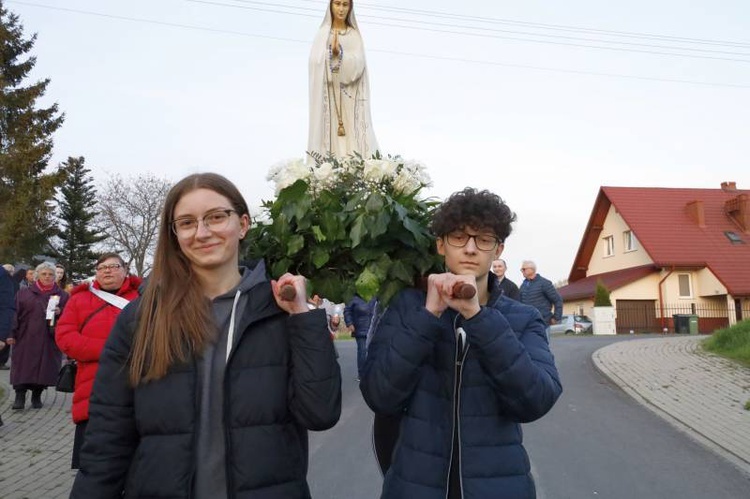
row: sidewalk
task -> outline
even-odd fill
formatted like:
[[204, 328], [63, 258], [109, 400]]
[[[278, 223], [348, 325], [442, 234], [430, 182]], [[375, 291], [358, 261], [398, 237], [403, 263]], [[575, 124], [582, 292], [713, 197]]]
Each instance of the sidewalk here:
[[668, 421], [728, 459], [741, 469], [750, 475], [750, 411], [744, 409], [745, 404], [750, 398], [750, 369], [704, 351], [699, 344], [704, 336], [672, 337], [624, 341], [613, 344], [596, 351], [592, 357], [597, 368], [630, 395]]
[[[699, 337], [670, 337], [621, 341], [598, 350], [592, 355], [597, 368], [629, 394], [679, 428], [727, 458], [750, 475], [750, 411], [744, 410], [744, 405], [750, 398], [750, 370], [701, 350], [698, 345]], [[0, 499], [67, 499], [75, 474], [69, 467], [74, 428], [70, 415], [71, 394], [58, 393], [51, 387], [43, 395], [44, 408], [37, 410], [31, 409], [29, 403], [24, 411], [12, 411], [13, 393], [8, 383], [9, 371], [0, 371], [0, 388], [6, 391], [0, 398], [0, 412], [5, 423], [0, 429]]]
[[11, 410], [14, 394], [9, 384], [9, 370], [0, 371], [0, 388], [4, 393], [0, 398], [0, 411], [4, 424], [0, 429], [0, 499], [61, 499], [69, 496], [75, 474], [70, 468], [71, 451], [73, 441], [74, 427], [70, 413], [72, 394], [59, 393], [53, 388], [47, 389], [42, 396], [44, 407], [37, 410], [30, 408], [30, 394], [28, 395], [26, 408], [20, 412]]

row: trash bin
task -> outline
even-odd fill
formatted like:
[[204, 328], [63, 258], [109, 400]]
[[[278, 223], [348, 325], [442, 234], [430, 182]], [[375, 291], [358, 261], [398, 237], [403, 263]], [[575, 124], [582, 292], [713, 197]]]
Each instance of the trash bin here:
[[[690, 334], [690, 318], [693, 317], [689, 314], [673, 314], [674, 327], [675, 333], [680, 334]], [[696, 321], [696, 329], [697, 327], [697, 319]]]
[[693, 335], [695, 334], [699, 334], [699, 319], [697, 315], [692, 314], [688, 316], [689, 326], [688, 324], [689, 334]]

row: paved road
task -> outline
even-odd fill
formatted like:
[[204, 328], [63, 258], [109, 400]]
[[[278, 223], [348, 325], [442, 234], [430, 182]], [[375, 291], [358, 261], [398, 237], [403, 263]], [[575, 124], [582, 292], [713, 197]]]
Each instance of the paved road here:
[[750, 369], [705, 351], [701, 347], [702, 338], [694, 336], [673, 337], [659, 337], [637, 341], [619, 342], [596, 351], [592, 357], [596, 367], [624, 390], [660, 416], [718, 452], [750, 475], [750, 412], [743, 407], [750, 399]]
[[[603, 347], [611, 348], [626, 344], [638, 345], [640, 340], [619, 336], [614, 338], [594, 337], [556, 337], [552, 344], [564, 386], [564, 394], [550, 413], [539, 421], [525, 426], [525, 435], [541, 497], [551, 499], [600, 497], [610, 499], [654, 498], [707, 499], [734, 499], [750, 497], [750, 477], [732, 464], [673, 426], [627, 394], [598, 371], [592, 360], [592, 354]], [[672, 352], [662, 351], [662, 357], [651, 360], [668, 370]], [[647, 364], [641, 362], [640, 374], [648, 377]], [[673, 336], [666, 341], [683, 339]]]
[[10, 407], [13, 401], [8, 384], [8, 371], [0, 371], [0, 389], [5, 391], [4, 398], [0, 396], [0, 412], [5, 424], [0, 430], [0, 499], [48, 499], [67, 498], [75, 475], [70, 469], [70, 454], [72, 446], [74, 428], [70, 414], [71, 395], [56, 392], [53, 388], [46, 390], [42, 397], [44, 408], [37, 410], [31, 409], [28, 395], [26, 409], [22, 411], [11, 411]]
[[[591, 355], [602, 347], [624, 341], [629, 343], [631, 338], [555, 337], [553, 347], [563, 379], [565, 393], [551, 413], [538, 422], [525, 426], [526, 439], [541, 499], [600, 497], [616, 499], [633, 498], [745, 498], [750, 487], [750, 476], [682, 431], [677, 429], [622, 390], [596, 369]], [[0, 429], [0, 499], [66, 498], [74, 475], [68, 468], [73, 429], [69, 413], [69, 397], [48, 389], [45, 396], [45, 407], [40, 410], [10, 411], [11, 397], [0, 398], [0, 411], [7, 424]], [[343, 408], [340, 423], [331, 431], [311, 434], [309, 479], [314, 497], [328, 499], [378, 498], [381, 479], [371, 451], [370, 428], [372, 417], [362, 400], [355, 380], [355, 342], [337, 342], [343, 374]], [[7, 371], [1, 371], [0, 386], [8, 381]], [[672, 350], [661, 350], [661, 356], [674, 354]]]

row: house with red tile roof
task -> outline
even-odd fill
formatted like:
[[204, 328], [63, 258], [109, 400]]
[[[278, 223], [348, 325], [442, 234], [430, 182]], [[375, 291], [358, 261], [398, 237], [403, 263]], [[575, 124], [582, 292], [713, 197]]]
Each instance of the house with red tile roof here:
[[[609, 289], [616, 312], [617, 333], [675, 331], [674, 314], [697, 315], [699, 331], [706, 333], [750, 317], [750, 190], [738, 189], [735, 182], [725, 182], [717, 189], [619, 187], [601, 187], [596, 199], [566, 285], [558, 290], [563, 298], [565, 313], [587, 314], [591, 312], [596, 285], [599, 280]], [[681, 325], [683, 318], [676, 318]]]

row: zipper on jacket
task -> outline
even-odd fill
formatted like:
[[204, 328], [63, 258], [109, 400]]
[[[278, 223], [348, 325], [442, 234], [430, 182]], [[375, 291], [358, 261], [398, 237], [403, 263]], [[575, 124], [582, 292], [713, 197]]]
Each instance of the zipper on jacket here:
[[235, 497], [232, 477], [230, 472], [231, 468], [231, 432], [229, 426], [229, 416], [230, 411], [229, 402], [229, 383], [227, 374], [229, 370], [234, 351], [233, 347], [236, 324], [235, 320], [238, 304], [241, 294], [240, 290], [238, 289], [234, 299], [227, 338], [227, 350], [225, 360], [225, 367], [223, 379], [223, 409], [222, 420], [224, 429], [225, 443], [225, 472], [227, 495], [229, 499]]
[[[192, 499], [194, 495], [195, 480], [197, 463], [197, 458], [198, 434], [194, 429], [191, 441], [192, 455], [192, 463], [187, 496], [188, 499]], [[196, 422], [200, 422], [200, 408], [197, 395], [198, 391], [198, 367], [196, 358], [193, 355], [192, 362], [193, 365], [194, 393], [193, 401], [194, 405], [194, 417]]]
[[[456, 345], [456, 352], [454, 370], [454, 383], [452, 415], [453, 421], [451, 439], [451, 450], [449, 462], [448, 477], [446, 481], [446, 499], [448, 499], [450, 492], [450, 485], [451, 469], [454, 455], [453, 450], [454, 440], [456, 443], [456, 449], [458, 453], [458, 471], [459, 487], [462, 499], [464, 495], [462, 478], [461, 440], [460, 421], [460, 392], [463, 366], [468, 352], [469, 346], [468, 341], [463, 339], [463, 349], [459, 349], [460, 345], [457, 339]], [[466, 338], [465, 332], [462, 338]]]

